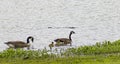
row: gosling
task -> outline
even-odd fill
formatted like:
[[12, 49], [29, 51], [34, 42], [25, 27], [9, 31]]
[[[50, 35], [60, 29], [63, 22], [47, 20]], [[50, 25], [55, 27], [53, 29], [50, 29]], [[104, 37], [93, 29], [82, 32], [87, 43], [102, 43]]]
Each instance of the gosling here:
[[49, 45], [51, 51], [53, 46], [54, 48], [54, 43], [53, 41], [50, 45], [49, 43]]

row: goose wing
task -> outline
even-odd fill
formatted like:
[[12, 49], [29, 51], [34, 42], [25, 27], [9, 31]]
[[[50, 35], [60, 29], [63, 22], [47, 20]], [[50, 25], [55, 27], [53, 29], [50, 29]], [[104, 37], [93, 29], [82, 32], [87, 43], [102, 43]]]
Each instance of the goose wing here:
[[59, 41], [62, 42], [69, 40], [68, 38], [58, 38], [53, 41], [57, 42]]
[[28, 44], [22, 41], [11, 41], [4, 43], [6, 44], [10, 47], [19, 48], [21, 48], [29, 46]]
[[10, 42], [5, 42], [5, 44], [27, 44], [25, 42], [21, 41], [8, 41]]

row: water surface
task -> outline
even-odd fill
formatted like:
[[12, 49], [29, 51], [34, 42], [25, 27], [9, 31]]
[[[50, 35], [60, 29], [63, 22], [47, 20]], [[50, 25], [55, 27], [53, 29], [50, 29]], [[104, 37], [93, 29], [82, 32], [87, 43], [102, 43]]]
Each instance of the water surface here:
[[32, 0], [8, 0], [1, 0], [0, 3], [0, 50], [3, 50], [9, 47], [5, 45], [4, 42], [8, 41], [12, 41], [17, 40], [26, 41], [26, 38], [29, 36], [33, 36], [35, 39], [34, 43], [31, 44], [37, 49], [41, 49], [45, 47], [48, 47], [49, 44], [57, 38], [64, 37], [68, 38], [68, 36], [70, 31], [74, 31], [77, 33], [73, 35], [72, 36], [73, 42], [73, 46], [90, 45], [95, 44], [96, 42], [108, 40], [112, 41], [120, 39], [120, 15], [120, 10], [119, 12], [120, 4], [120, 0], [76, 0]]

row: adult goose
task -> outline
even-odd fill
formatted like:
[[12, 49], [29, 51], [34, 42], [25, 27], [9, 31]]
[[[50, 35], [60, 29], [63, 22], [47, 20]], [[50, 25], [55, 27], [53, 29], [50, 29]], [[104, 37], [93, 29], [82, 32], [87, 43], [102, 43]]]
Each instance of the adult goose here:
[[69, 38], [58, 38], [54, 40], [56, 43], [56, 45], [57, 43], [59, 47], [59, 43], [61, 45], [65, 45], [70, 44], [71, 47], [72, 43], [72, 40], [71, 35], [76, 33], [74, 31], [70, 31]]
[[27, 42], [19, 41], [9, 41], [4, 43], [6, 44], [11, 48], [16, 48], [14, 49], [18, 48], [22, 48], [27, 47], [29, 50], [30, 44], [30, 39], [32, 43], [34, 40], [35, 39], [31, 36], [30, 35], [27, 39]]

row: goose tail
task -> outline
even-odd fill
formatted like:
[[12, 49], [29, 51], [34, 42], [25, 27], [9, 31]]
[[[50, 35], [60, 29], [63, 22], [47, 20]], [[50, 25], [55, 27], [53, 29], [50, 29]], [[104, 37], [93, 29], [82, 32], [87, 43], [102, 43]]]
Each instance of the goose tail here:
[[4, 44], [8, 44], [8, 42], [4, 42]]

